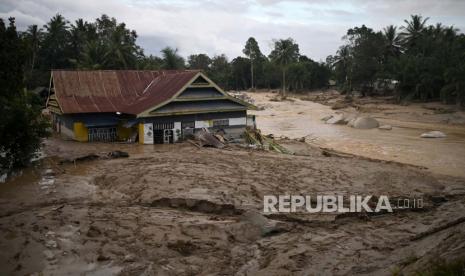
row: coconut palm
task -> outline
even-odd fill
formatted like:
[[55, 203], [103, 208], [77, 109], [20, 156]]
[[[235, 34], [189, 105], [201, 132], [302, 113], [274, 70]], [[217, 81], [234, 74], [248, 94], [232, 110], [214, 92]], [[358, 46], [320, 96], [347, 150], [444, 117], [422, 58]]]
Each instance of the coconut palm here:
[[429, 19], [429, 17], [424, 18], [420, 15], [411, 15], [411, 21], [405, 20], [404, 21], [406, 25], [407, 26], [403, 26], [400, 28], [404, 31], [400, 34], [402, 35], [404, 44], [408, 45], [409, 47], [414, 46], [417, 40], [421, 35], [422, 31], [425, 29], [426, 23]]
[[299, 47], [291, 37], [287, 39], [274, 40], [274, 48], [270, 54], [270, 59], [276, 63], [281, 66], [282, 72], [282, 96], [285, 97], [286, 91], [286, 70], [288, 65], [294, 62], [296, 62], [299, 56]]
[[37, 53], [39, 49], [40, 44], [43, 37], [43, 32], [41, 28], [40, 27], [39, 29], [37, 25], [31, 25], [31, 27], [30, 25], [24, 34], [23, 34], [25, 39], [27, 43], [27, 49], [30, 56], [30, 71], [34, 70], [35, 65], [36, 61]]
[[401, 39], [397, 32], [397, 27], [392, 25], [389, 25], [383, 29], [383, 36], [386, 42], [386, 50], [389, 55], [394, 56], [399, 56], [397, 55], [401, 53]]
[[178, 55], [178, 49], [176, 49], [169, 47], [165, 47], [165, 48], [161, 50], [162, 54], [163, 61], [163, 65], [164, 69], [181, 69], [185, 67], [185, 63], [183, 58], [182, 57]]

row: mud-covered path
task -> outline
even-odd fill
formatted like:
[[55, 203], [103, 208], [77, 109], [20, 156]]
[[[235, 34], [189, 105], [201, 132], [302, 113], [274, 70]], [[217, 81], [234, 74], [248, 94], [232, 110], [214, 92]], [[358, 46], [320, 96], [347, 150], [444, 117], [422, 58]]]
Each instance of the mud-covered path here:
[[[124, 275], [322, 275], [372, 274], [387, 275], [397, 271], [410, 272], [422, 269], [433, 259], [452, 259], [465, 257], [465, 228], [460, 220], [465, 212], [465, 181], [460, 178], [438, 176], [413, 166], [375, 161], [353, 157], [323, 156], [320, 150], [303, 143], [287, 144], [298, 154], [285, 155], [234, 148], [223, 150], [207, 148], [198, 149], [189, 144], [162, 146], [148, 146], [108, 144], [83, 144], [49, 139], [45, 148], [48, 157], [34, 168], [0, 187], [0, 275], [24, 275], [35, 273], [46, 275], [80, 274], [99, 275], [117, 274]], [[319, 194], [366, 194], [424, 198], [425, 209], [377, 216], [352, 216], [293, 214], [263, 217], [261, 213], [263, 196], [280, 194], [314, 195]], [[100, 160], [60, 165], [58, 160], [92, 152], [116, 150], [127, 150], [131, 156], [126, 159]]]

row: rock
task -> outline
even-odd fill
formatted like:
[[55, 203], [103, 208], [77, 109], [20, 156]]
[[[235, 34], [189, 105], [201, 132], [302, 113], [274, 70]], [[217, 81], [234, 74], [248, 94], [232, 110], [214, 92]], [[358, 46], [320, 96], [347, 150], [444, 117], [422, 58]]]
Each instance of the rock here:
[[442, 132], [438, 131], [429, 131], [431, 132], [427, 132], [420, 135], [421, 138], [443, 138], [447, 136], [447, 135]]
[[247, 211], [242, 215], [242, 219], [250, 223], [254, 226], [258, 228], [260, 231], [262, 236], [266, 236], [287, 231], [286, 227], [287, 226], [274, 220], [271, 220], [267, 218], [261, 214], [255, 211]]
[[347, 126], [352, 127], [353, 127], [354, 123], [357, 118], [355, 118], [351, 119], [349, 122], [348, 120]]
[[392, 126], [390, 125], [382, 125], [378, 127], [379, 129], [384, 130], [392, 130]]
[[346, 122], [344, 121], [345, 117], [344, 114], [337, 114], [335, 115], [331, 118], [326, 121], [327, 124], [343, 124]]
[[376, 119], [369, 117], [358, 117], [353, 123], [353, 127], [359, 129], [368, 129], [377, 128], [379, 125], [378, 121]]
[[357, 117], [357, 115], [353, 114], [347, 114], [349, 115], [344, 115], [344, 119], [343, 120], [345, 124], [347, 124], [351, 121], [356, 119]]
[[297, 140], [300, 142], [305, 142], [306, 141], [306, 137], [302, 137]]
[[333, 117], [333, 115], [328, 115], [326, 116], [322, 118], [321, 117], [321, 121], [327, 122], [325, 121], [327, 121]]

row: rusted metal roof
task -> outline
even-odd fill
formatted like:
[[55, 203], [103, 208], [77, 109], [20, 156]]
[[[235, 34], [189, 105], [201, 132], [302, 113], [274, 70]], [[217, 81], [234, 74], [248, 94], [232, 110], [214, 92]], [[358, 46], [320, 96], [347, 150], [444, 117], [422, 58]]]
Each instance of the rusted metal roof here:
[[115, 70], [93, 71], [61, 70], [52, 70], [52, 76], [56, 97], [61, 109], [63, 113], [67, 114], [72, 113], [85, 113], [118, 112], [135, 115], [140, 113], [165, 102], [170, 99], [188, 83], [200, 71], [188, 70], [141, 71], [133, 70]]

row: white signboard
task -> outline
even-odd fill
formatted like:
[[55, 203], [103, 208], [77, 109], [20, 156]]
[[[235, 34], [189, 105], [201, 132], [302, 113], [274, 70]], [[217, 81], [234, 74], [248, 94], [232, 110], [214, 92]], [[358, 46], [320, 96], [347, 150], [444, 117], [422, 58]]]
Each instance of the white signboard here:
[[242, 117], [238, 118], [229, 118], [229, 124], [230, 126], [239, 125], [246, 125], [246, 119], [245, 117]]
[[208, 121], [195, 121], [195, 128], [209, 128], [210, 126]]
[[145, 124], [144, 125], [144, 144], [154, 144], [154, 137], [153, 124], [151, 123], [147, 123]]

